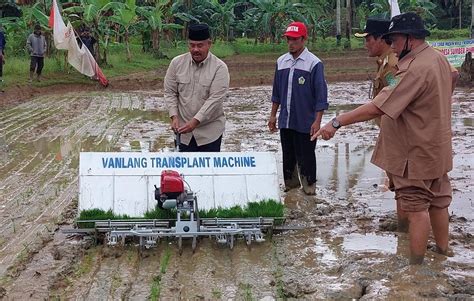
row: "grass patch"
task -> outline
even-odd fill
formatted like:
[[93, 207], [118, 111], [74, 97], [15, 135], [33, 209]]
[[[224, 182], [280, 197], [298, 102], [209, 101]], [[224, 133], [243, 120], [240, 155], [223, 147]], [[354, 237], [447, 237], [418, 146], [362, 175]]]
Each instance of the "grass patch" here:
[[222, 297], [222, 292], [219, 290], [215, 288], [212, 290], [212, 294], [213, 298], [217, 299], [221, 299]]
[[75, 277], [79, 277], [90, 273], [94, 264], [94, 259], [96, 255], [95, 251], [88, 250], [88, 252], [87, 252], [78, 266], [76, 271], [75, 272]]
[[160, 263], [160, 273], [157, 275], [153, 277], [149, 299], [152, 301], [159, 300], [160, 295], [161, 291], [161, 281], [162, 277], [166, 272], [169, 261], [171, 256], [171, 252], [169, 247], [167, 246], [161, 258]]
[[272, 256], [273, 260], [272, 260], [274, 268], [273, 277], [274, 275], [276, 291], [278, 300], [287, 300], [287, 296], [285, 294], [283, 279], [283, 272], [282, 265], [278, 256], [277, 251], [277, 245], [275, 241], [273, 241], [272, 244]]
[[[274, 200], [264, 200], [259, 202], [250, 202], [244, 207], [238, 206], [234, 206], [230, 208], [219, 208], [207, 210], [199, 210], [199, 217], [204, 218], [239, 218], [262, 217], [284, 217], [284, 205], [281, 203]], [[172, 219], [176, 218], [176, 210], [163, 210], [157, 207], [154, 210], [146, 212], [143, 217], [131, 217], [127, 215], [115, 215], [111, 210], [105, 211], [101, 209], [82, 210], [77, 220], [79, 221], [96, 220], [106, 220], [147, 219]], [[84, 228], [94, 228], [94, 223], [81, 223], [80, 226]]]
[[221, 218], [236, 218], [259, 217], [283, 217], [284, 211], [284, 205], [274, 200], [266, 200], [258, 202], [250, 202], [244, 207], [238, 206], [234, 206], [230, 208], [219, 208], [207, 210], [199, 210], [199, 216], [202, 218], [212, 218], [216, 217]]
[[240, 283], [239, 288], [241, 292], [241, 296], [242, 300], [247, 301], [253, 301], [254, 299], [252, 295], [252, 286], [249, 284]]

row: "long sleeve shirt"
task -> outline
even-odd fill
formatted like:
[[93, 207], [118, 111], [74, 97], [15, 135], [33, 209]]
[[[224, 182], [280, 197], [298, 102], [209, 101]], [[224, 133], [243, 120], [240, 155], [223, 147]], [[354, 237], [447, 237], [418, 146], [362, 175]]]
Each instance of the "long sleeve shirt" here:
[[295, 60], [289, 52], [278, 58], [273, 85], [272, 102], [281, 105], [278, 121], [278, 128], [292, 129], [301, 133], [310, 133], [312, 123], [315, 121], [317, 112], [328, 109], [327, 92], [327, 85], [324, 75], [324, 67], [320, 59], [306, 49]]
[[200, 122], [193, 132], [181, 135], [181, 142], [188, 145], [193, 135], [198, 146], [207, 144], [216, 140], [223, 134], [225, 127], [225, 119], [223, 107], [223, 102], [227, 95], [229, 84], [229, 73], [226, 64], [210, 52], [205, 60], [199, 63], [194, 62], [189, 52], [176, 57], [171, 61], [166, 74], [164, 82], [164, 96], [169, 108], [169, 117], [178, 116], [180, 126], [194, 118]]
[[28, 52], [29, 50], [31, 56], [42, 57], [43, 57], [46, 51], [47, 47], [46, 40], [44, 36], [42, 35], [37, 35], [33, 33], [31, 34], [30, 34], [27, 40], [27, 44]]

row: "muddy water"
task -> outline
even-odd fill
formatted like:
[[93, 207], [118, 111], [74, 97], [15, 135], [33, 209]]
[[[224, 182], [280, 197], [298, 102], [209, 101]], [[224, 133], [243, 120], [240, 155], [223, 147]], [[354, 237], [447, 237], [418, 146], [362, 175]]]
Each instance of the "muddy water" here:
[[[55, 233], [58, 224], [69, 223], [74, 215], [77, 201], [77, 176], [79, 151], [171, 151], [174, 141], [168, 127], [166, 105], [160, 92], [142, 92], [117, 94], [95, 93], [41, 97], [0, 112], [0, 296], [4, 287], [7, 299], [23, 299], [26, 286], [29, 299], [41, 299], [55, 297], [87, 299], [125, 299], [142, 300], [159, 293], [162, 298], [205, 299], [271, 299], [283, 297], [314, 299], [383, 298], [445, 298], [473, 295], [474, 266], [472, 237], [474, 216], [471, 184], [473, 177], [473, 91], [458, 89], [453, 99], [454, 169], [450, 174], [453, 180], [454, 198], [452, 206], [451, 239], [454, 256], [447, 258], [428, 252], [427, 264], [416, 268], [407, 266], [407, 236], [394, 231], [395, 221], [393, 194], [387, 190], [384, 172], [369, 163], [378, 128], [370, 122], [343, 128], [332, 141], [317, 141], [318, 184], [316, 197], [307, 197], [298, 189], [282, 195], [287, 209], [287, 225], [304, 226], [304, 230], [284, 232], [249, 249], [241, 241], [232, 251], [204, 238], [195, 254], [188, 247], [180, 257], [174, 241], [163, 241], [157, 249], [138, 254], [136, 248], [112, 249], [100, 246], [85, 250], [83, 241]], [[270, 86], [240, 89], [232, 89], [225, 107], [228, 120], [222, 147], [224, 151], [270, 151], [280, 153], [278, 134], [270, 134], [266, 127], [269, 110]], [[338, 83], [329, 86], [331, 107], [324, 117], [323, 122], [366, 101], [369, 87], [364, 83]]]

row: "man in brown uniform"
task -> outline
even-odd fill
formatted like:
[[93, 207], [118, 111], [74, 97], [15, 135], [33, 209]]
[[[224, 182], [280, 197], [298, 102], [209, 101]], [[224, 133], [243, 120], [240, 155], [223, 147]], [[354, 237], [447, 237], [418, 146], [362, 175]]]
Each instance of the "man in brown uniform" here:
[[396, 71], [395, 67], [398, 61], [397, 57], [391, 48], [388, 40], [382, 38], [382, 35], [388, 32], [390, 21], [383, 19], [369, 18], [366, 23], [363, 33], [355, 33], [356, 37], [365, 39], [365, 46], [368, 51], [369, 57], [377, 57], [377, 72], [375, 78], [372, 82], [372, 92], [371, 99], [378, 95], [381, 90], [388, 85], [388, 81], [393, 79]]
[[[389, 81], [393, 81], [396, 71], [396, 66], [398, 60], [390, 45], [392, 43], [387, 39], [381, 37], [388, 32], [390, 24], [390, 20], [372, 18], [368, 18], [363, 33], [355, 33], [356, 38], [365, 38], [365, 46], [368, 51], [369, 57], [377, 57], [377, 72], [375, 78], [372, 82], [372, 92], [371, 99], [375, 98], [384, 87], [388, 86]], [[402, 232], [408, 232], [408, 217], [406, 213], [401, 210], [400, 203], [398, 200], [396, 205], [398, 224], [398, 230]], [[378, 126], [380, 126], [380, 117], [376, 117], [375, 121]]]
[[451, 98], [454, 87], [452, 69], [444, 56], [426, 43], [424, 38], [430, 34], [424, 27], [422, 19], [414, 13], [406, 13], [392, 18], [389, 31], [386, 36], [392, 41], [392, 46], [399, 59], [395, 79], [370, 102], [352, 111], [339, 115], [313, 135], [312, 140], [321, 135], [326, 140], [333, 137], [339, 127], [368, 120], [381, 116], [380, 134], [372, 158], [372, 162], [388, 172], [391, 189], [395, 191], [395, 197], [401, 204], [401, 209], [409, 214], [410, 264], [419, 264], [423, 262], [431, 224], [438, 253], [446, 254], [448, 247], [449, 216], [448, 207], [452, 198], [452, 190], [447, 174], [452, 168], [451, 103]]

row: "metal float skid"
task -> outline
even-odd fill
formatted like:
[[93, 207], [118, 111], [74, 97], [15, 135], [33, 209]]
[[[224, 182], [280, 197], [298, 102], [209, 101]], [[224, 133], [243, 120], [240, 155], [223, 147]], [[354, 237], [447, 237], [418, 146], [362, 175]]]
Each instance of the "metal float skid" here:
[[248, 246], [252, 241], [259, 242], [264, 242], [263, 231], [273, 228], [273, 218], [255, 218], [227, 219], [213, 218], [199, 219], [197, 199], [192, 192], [184, 189], [184, 181], [181, 175], [175, 171], [167, 170], [162, 172], [160, 188], [155, 186], [155, 197], [158, 207], [165, 210], [170, 209], [176, 209], [177, 215], [174, 226], [170, 226], [172, 221], [154, 220], [126, 221], [95, 221], [95, 227], [106, 233], [106, 244], [111, 245], [124, 244], [128, 237], [138, 237], [140, 248], [150, 248], [157, 245], [161, 237], [177, 237], [179, 251], [182, 252], [183, 238], [188, 238], [192, 240], [192, 251], [196, 249], [198, 237], [206, 237], [215, 238], [219, 244], [227, 244], [232, 250], [236, 239], [243, 238]]

